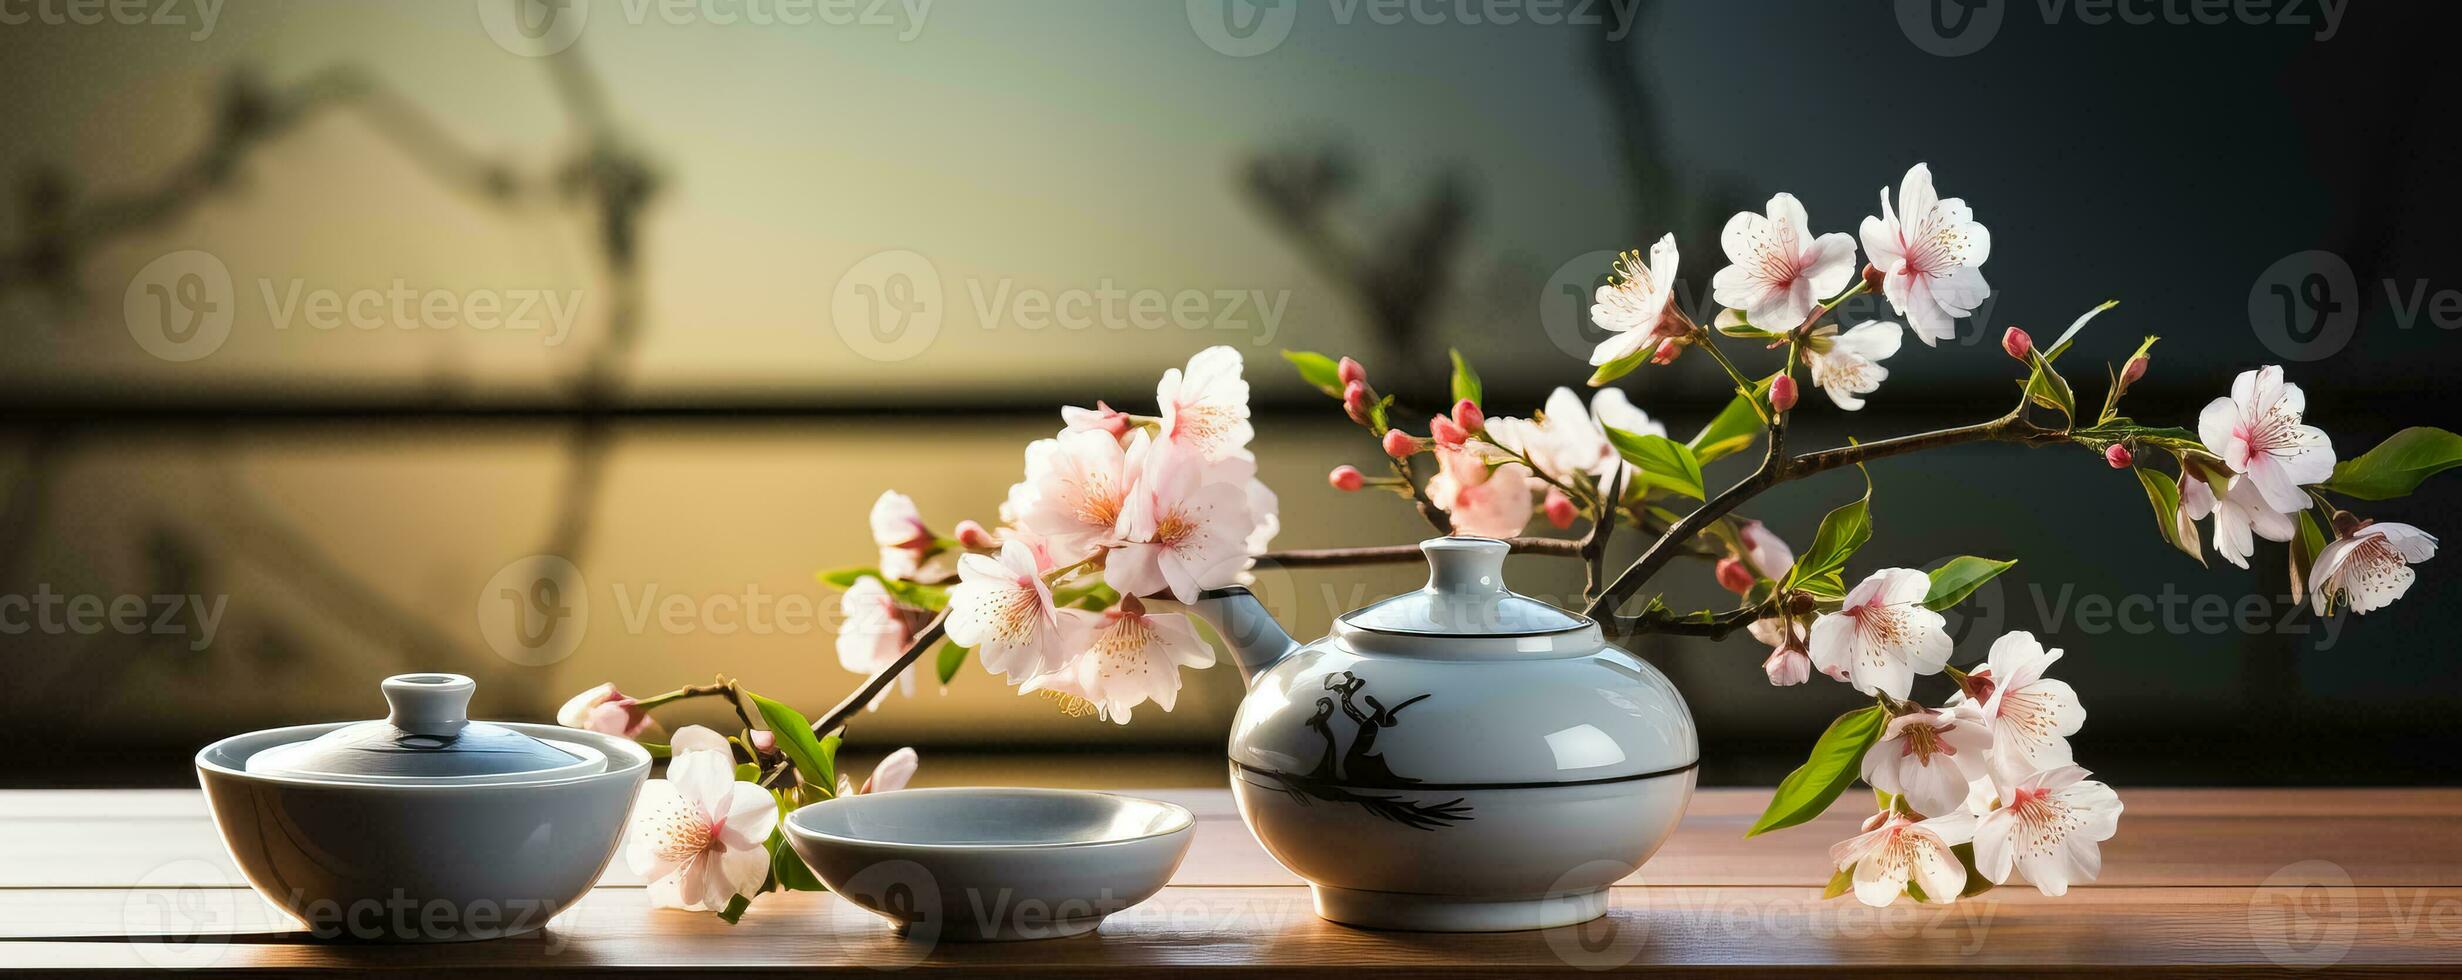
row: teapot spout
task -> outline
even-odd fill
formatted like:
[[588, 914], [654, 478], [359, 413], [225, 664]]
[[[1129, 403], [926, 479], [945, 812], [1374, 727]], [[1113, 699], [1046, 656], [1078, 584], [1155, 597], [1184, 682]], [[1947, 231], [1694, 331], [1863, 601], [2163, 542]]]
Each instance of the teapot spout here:
[[1187, 608], [1212, 625], [1230, 647], [1244, 680], [1252, 680], [1293, 652], [1299, 645], [1266, 610], [1261, 602], [1243, 585], [1203, 591]]

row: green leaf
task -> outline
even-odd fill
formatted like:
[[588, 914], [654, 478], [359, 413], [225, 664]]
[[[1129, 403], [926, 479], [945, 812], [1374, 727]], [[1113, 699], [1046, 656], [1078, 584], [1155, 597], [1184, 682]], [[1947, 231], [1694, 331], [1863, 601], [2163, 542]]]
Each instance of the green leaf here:
[[851, 587], [860, 579], [865, 577], [882, 578], [876, 567], [866, 566], [856, 566], [818, 572], [814, 575], [818, 581], [843, 590]]
[[2062, 333], [2052, 346], [2046, 356], [2046, 360], [2056, 360], [2070, 347], [2074, 339], [2090, 321], [2100, 314], [2118, 305], [2118, 300], [2108, 300], [2083, 313]]
[[2341, 462], [2321, 489], [2363, 500], [2382, 500], [2408, 495], [2430, 476], [2462, 463], [2462, 435], [2434, 427], [2413, 427], [2402, 430], [2359, 457]]
[[1966, 872], [1966, 883], [1958, 898], [1970, 898], [1991, 890], [1995, 885], [1977, 870], [1973, 844], [1969, 842], [1952, 845], [1952, 851], [1958, 857]]
[[1597, 367], [1587, 383], [1589, 387], [1599, 387], [1620, 378], [1638, 368], [1648, 361], [1654, 352], [1654, 348], [1647, 347], [1618, 360]]
[[1790, 574], [1790, 583], [1799, 584], [1842, 569], [1847, 560], [1870, 539], [1872, 532], [1868, 514], [1871, 486], [1867, 473], [1866, 492], [1860, 499], [1830, 511], [1822, 520], [1813, 543], [1805, 555], [1798, 560]]
[[1807, 822], [1822, 813], [1858, 775], [1862, 756], [1883, 730], [1888, 716], [1879, 705], [1849, 711], [1835, 719], [1816, 742], [1806, 763], [1789, 774], [1779, 785], [1764, 813], [1747, 832], [1747, 837]]
[[724, 910], [717, 914], [720, 919], [730, 925], [736, 925], [749, 908], [750, 902], [749, 897], [739, 894], [732, 899]]
[[1705, 499], [1706, 493], [1700, 462], [1690, 448], [1659, 435], [1639, 434], [1612, 427], [1604, 427], [1608, 439], [1622, 457], [1639, 470], [1648, 484], [1698, 499]]
[[1285, 349], [1281, 355], [1294, 366], [1302, 379], [1329, 395], [1340, 398], [1343, 388], [1339, 375], [1339, 366], [1337, 361], [1322, 354], [1308, 351], [1297, 351]]
[[1481, 402], [1483, 387], [1479, 376], [1458, 349], [1448, 349], [1452, 366], [1451, 391], [1454, 401], [1469, 400], [1475, 404]]
[[2015, 560], [2001, 561], [1960, 555], [1930, 573], [1930, 589], [1924, 601], [1925, 608], [1935, 611], [1945, 610], [1966, 599], [1979, 587], [2014, 565]]
[[1826, 900], [1845, 894], [1852, 889], [1854, 865], [1838, 870], [1831, 878], [1821, 894], [1821, 899]]
[[1769, 379], [1756, 384], [1752, 395], [1738, 393], [1688, 444], [1701, 462], [1706, 463], [1743, 450], [1751, 446], [1763, 430], [1765, 423], [1759, 406], [1765, 402]]
[[2061, 411], [2068, 420], [2076, 418], [2074, 393], [2068, 382], [2052, 366], [2050, 360], [2040, 351], [2030, 351], [2028, 357], [2031, 372], [2025, 390], [2025, 397], [2033, 403]]
[[1832, 569], [1826, 572], [1791, 583], [1792, 588], [1809, 593], [1818, 599], [1833, 601], [1842, 601], [1845, 594], [1841, 569]]
[[969, 650], [951, 640], [943, 643], [937, 655], [936, 669], [939, 680], [944, 686], [950, 683], [965, 660]]
[[780, 889], [791, 891], [827, 891], [827, 888], [793, 850], [781, 826], [775, 829], [767, 842], [771, 857], [771, 876]]
[[2202, 546], [2193, 523], [2180, 511], [2180, 498], [2176, 481], [2166, 473], [2138, 466], [2134, 470], [2144, 487], [2158, 522], [2158, 529], [2166, 542], [2203, 564]]
[[764, 722], [775, 736], [778, 747], [793, 763], [803, 784], [834, 790], [837, 782], [834, 766], [834, 755], [840, 738], [834, 734], [824, 739], [814, 735], [807, 720], [790, 706], [746, 691]]
[[1722, 335], [1742, 339], [1766, 340], [1781, 337], [1782, 333], [1761, 328], [1750, 323], [1742, 311], [1731, 309], [1723, 309], [1715, 316], [1712, 327]]

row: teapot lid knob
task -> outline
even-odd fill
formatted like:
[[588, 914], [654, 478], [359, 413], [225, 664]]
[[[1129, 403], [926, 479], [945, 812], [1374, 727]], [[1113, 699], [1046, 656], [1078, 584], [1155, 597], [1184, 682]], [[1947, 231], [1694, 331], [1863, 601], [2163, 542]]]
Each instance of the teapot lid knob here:
[[1430, 565], [1429, 591], [1451, 596], [1501, 595], [1507, 592], [1502, 575], [1503, 563], [1511, 548], [1506, 542], [1498, 539], [1462, 536], [1449, 536], [1424, 540], [1420, 546]]
[[393, 676], [382, 682], [381, 689], [390, 709], [386, 721], [397, 729], [416, 734], [443, 737], [457, 736], [468, 724], [468, 707], [475, 690], [475, 681], [464, 675], [441, 673], [419, 673]]

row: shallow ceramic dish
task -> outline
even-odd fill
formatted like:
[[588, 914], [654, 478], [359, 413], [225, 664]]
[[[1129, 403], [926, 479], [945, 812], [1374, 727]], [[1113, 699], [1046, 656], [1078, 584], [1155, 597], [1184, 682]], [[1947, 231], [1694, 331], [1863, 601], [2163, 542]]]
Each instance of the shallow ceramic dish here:
[[[632, 802], [651, 765], [650, 755], [630, 740], [548, 725], [467, 723], [444, 735], [422, 734], [423, 724], [397, 700], [387, 721], [311, 725], [261, 731], [217, 741], [200, 752], [195, 763], [214, 820], [237, 865], [255, 890], [322, 938], [396, 942], [447, 942], [496, 938], [533, 932], [589, 891], [615, 852]], [[407, 762], [394, 756], [407, 751], [447, 750], [466, 736], [488, 758], [472, 763]], [[388, 699], [402, 680], [467, 702], [470, 681], [455, 675], [427, 674], [389, 680]], [[371, 749], [368, 728], [407, 722], [400, 740], [416, 745]], [[429, 771], [388, 778], [366, 771], [390, 767]], [[506, 763], [506, 754], [528, 754], [529, 763]], [[369, 762], [348, 762], [357, 753], [383, 757]]]
[[901, 934], [916, 940], [1000, 941], [1072, 936], [1092, 931], [1104, 917], [1144, 901], [1165, 886], [1190, 847], [1195, 822], [1189, 811], [1175, 804], [1093, 792], [1016, 788], [933, 788], [844, 797], [808, 805], [791, 813], [784, 825], [794, 850], [835, 893], [898, 924]]

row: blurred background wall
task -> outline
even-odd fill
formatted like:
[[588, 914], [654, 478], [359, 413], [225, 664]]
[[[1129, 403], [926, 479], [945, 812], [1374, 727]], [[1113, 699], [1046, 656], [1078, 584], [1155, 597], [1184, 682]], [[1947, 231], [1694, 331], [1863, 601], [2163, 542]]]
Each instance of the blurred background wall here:
[[[2211, 24], [2149, 3], [2144, 23], [2028, 3], [1701, 3], [897, 2], [231, 3], [93, 9], [61, 0], [0, 9], [0, 407], [0, 594], [142, 604], [149, 626], [0, 634], [0, 722], [20, 749], [10, 784], [183, 783], [194, 746], [229, 731], [375, 713], [374, 681], [413, 667], [476, 674], [489, 714], [534, 718], [602, 679], [641, 695], [725, 673], [817, 712], [857, 682], [833, 656], [836, 598], [812, 573], [869, 561], [865, 509], [884, 488], [907, 491], [938, 528], [992, 513], [1058, 403], [1149, 406], [1156, 375], [1210, 344], [1239, 348], [1255, 384], [1262, 476], [1282, 493], [1283, 548], [1411, 541], [1424, 529], [1393, 499], [1328, 491], [1323, 471], [1376, 450], [1275, 356], [1284, 347], [1356, 354], [1407, 401], [1440, 402], [1445, 348], [1459, 346], [1487, 375], [1490, 412], [1520, 414], [1588, 373], [1584, 296], [1615, 250], [1678, 234], [1689, 301], [1701, 305], [1725, 215], [1786, 189], [1805, 201], [1817, 231], [1850, 230], [1920, 160], [1993, 231], [1992, 300], [1950, 345], [1903, 350], [1869, 409], [1849, 417], [1811, 399], [1803, 443], [1836, 444], [1995, 415], [2013, 394], [1995, 338], [2010, 323], [2047, 338], [2096, 301], [2122, 299], [2084, 338], [2075, 364], [2120, 360], [2146, 332], [2164, 336], [2132, 414], [2185, 424], [2242, 369], [2283, 362], [2346, 457], [2407, 424], [2457, 425], [2448, 381], [2462, 315], [2450, 78], [2437, 69], [2448, 15], [2435, 5], [2276, 5]], [[2456, 573], [2432, 561], [2408, 599], [2363, 621], [2297, 615], [2276, 548], [2250, 570], [2198, 567], [2158, 541], [2137, 483], [2084, 453], [1985, 446], [1876, 464], [1878, 537], [1861, 561], [1924, 565], [1962, 552], [2022, 559], [1956, 619], [1963, 661], [2007, 628], [2043, 634], [2091, 711], [2079, 755], [2125, 782], [2447, 782], [2457, 744]], [[857, 720], [853, 755], [910, 743], [984, 781], [1210, 782], [1239, 688], [1227, 666], [1191, 678], [1179, 710], [1123, 727], [1067, 716], [972, 669]], [[1771, 690], [1743, 638], [1651, 642], [1704, 723], [1707, 782], [1774, 781], [1853, 694], [1834, 684]], [[562, 660], [525, 665], [482, 636], [506, 571], [542, 554], [570, 561], [585, 583]], [[1399, 569], [1261, 576], [1297, 632], [1417, 580]], [[1628, 378], [1634, 400], [1682, 435], [1725, 400], [1706, 361]], [[1769, 497], [1754, 512], [1800, 543], [1855, 479], [1834, 474]], [[2435, 484], [2371, 514], [2450, 531], [2453, 489]], [[1524, 592], [1578, 593], [1577, 571], [1517, 558]], [[1716, 601], [1705, 570], [1677, 568], [1670, 600]]]

